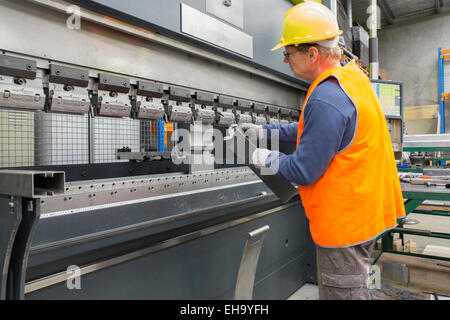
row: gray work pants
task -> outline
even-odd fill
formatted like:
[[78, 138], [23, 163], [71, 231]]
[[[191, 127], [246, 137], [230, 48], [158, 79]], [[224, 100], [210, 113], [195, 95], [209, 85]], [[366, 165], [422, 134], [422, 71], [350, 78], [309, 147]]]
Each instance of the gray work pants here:
[[327, 248], [316, 246], [317, 258], [317, 269], [318, 277], [319, 299], [324, 300], [370, 300], [370, 296], [367, 285], [368, 277], [368, 261], [375, 244], [375, 240], [371, 240], [361, 244], [345, 248]]

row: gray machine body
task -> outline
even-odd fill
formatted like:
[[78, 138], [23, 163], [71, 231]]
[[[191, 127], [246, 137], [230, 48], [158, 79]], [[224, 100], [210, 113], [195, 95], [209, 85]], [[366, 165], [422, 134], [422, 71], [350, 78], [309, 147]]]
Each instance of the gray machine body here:
[[[20, 136], [24, 150], [2, 145], [0, 155], [11, 149], [9, 157], [0, 157], [0, 169], [32, 170], [64, 181], [39, 181], [38, 187], [24, 179], [23, 188], [9, 191], [7, 186], [0, 189], [0, 260], [1, 266], [0, 299], [232, 299], [248, 233], [266, 225], [270, 227], [265, 236], [255, 274], [253, 299], [285, 299], [306, 282], [316, 282], [315, 250], [302, 204], [298, 197], [284, 204], [247, 166], [231, 164], [197, 165], [175, 164], [165, 156], [144, 149], [144, 131], [151, 134], [150, 121], [167, 120], [174, 108], [191, 111], [193, 116], [203, 109], [216, 116], [212, 124], [208, 119], [208, 126], [223, 130], [240, 118], [263, 123], [294, 122], [298, 119], [307, 84], [289, 76], [280, 53], [272, 56], [269, 49], [278, 42], [284, 14], [292, 5], [287, 1], [275, 2], [242, 1], [242, 16], [225, 17], [217, 7], [206, 5], [204, 1], [186, 1], [182, 3], [223, 24], [252, 37], [252, 54], [247, 56], [180, 32], [182, 1], [122, 1], [0, 0], [0, 54], [31, 65], [27, 70], [0, 68], [0, 93], [5, 99], [0, 106], [0, 124], [10, 125], [7, 137]], [[174, 136], [180, 128], [196, 129], [188, 111], [180, 121], [174, 121]], [[15, 131], [16, 126], [22, 126], [32, 133], [28, 138]], [[181, 87], [187, 92], [185, 97], [174, 95]], [[238, 101], [249, 101], [248, 108], [242, 110]], [[150, 83], [150, 89], [142, 90], [142, 83]], [[198, 146], [203, 152], [209, 149], [200, 142]], [[64, 74], [53, 74], [59, 65]], [[139, 112], [147, 110], [158, 110], [157, 114]], [[20, 98], [10, 99], [10, 90]], [[205, 94], [213, 95], [213, 100], [204, 99]], [[118, 149], [123, 159], [115, 158]]]
[[[130, 2], [126, 2], [118, 0], [71, 0], [71, 2], [100, 12], [106, 12], [113, 16], [137, 25], [154, 29], [162, 34], [205, 46], [212, 50], [225, 53], [241, 60], [272, 72], [281, 74], [291, 81], [306, 85], [305, 81], [294, 78], [287, 65], [283, 61], [281, 50], [274, 52], [269, 51], [280, 41], [284, 16], [293, 4], [287, 1], [232, 0], [229, 7], [225, 6], [223, 0], [195, 0], [183, 1], [137, 0]], [[223, 47], [220, 39], [224, 35], [217, 34], [208, 41], [182, 31], [183, 19], [187, 18], [181, 7], [182, 3], [245, 34], [250, 38], [242, 40], [252, 42], [251, 56], [246, 55]]]

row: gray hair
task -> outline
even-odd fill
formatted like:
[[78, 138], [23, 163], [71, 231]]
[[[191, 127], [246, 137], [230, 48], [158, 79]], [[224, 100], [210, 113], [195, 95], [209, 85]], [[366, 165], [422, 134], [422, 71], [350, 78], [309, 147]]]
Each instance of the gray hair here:
[[308, 52], [309, 48], [312, 47], [316, 47], [318, 50], [321, 56], [325, 58], [329, 57], [331, 58], [340, 59], [342, 55], [342, 49], [338, 46], [337, 46], [333, 48], [327, 48], [320, 45], [316, 43], [306, 43], [304, 44], [300, 44], [296, 46], [297, 50], [304, 53]]

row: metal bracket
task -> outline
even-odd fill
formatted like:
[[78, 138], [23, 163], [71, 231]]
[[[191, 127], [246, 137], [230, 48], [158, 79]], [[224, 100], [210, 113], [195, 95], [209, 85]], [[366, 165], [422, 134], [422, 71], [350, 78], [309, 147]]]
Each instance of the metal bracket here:
[[267, 124], [267, 120], [265, 116], [266, 111], [267, 107], [266, 105], [259, 103], [254, 103], [252, 109], [253, 123], [259, 125]]
[[216, 114], [212, 107], [214, 104], [214, 95], [209, 93], [199, 92], [195, 92], [195, 104], [193, 105], [194, 113], [194, 120], [202, 122], [202, 124], [213, 124], [216, 119]]
[[265, 114], [267, 107], [266, 105], [258, 103], [254, 103], [253, 108], [253, 112], [259, 114]]
[[53, 83], [49, 83], [49, 88], [46, 89], [47, 93], [47, 110], [51, 112], [58, 112], [78, 114], [87, 114], [90, 109], [90, 100], [88, 95], [88, 91], [84, 88], [76, 87], [72, 87], [65, 85]]
[[290, 115], [290, 111], [291, 113], [290, 109], [284, 108], [279, 108], [281, 118], [282, 117], [289, 117]]
[[80, 114], [85, 114], [89, 112], [90, 108], [90, 101], [87, 89], [89, 82], [89, 76], [88, 71], [58, 65], [50, 64], [50, 73], [48, 77], [48, 84], [45, 90], [47, 96], [46, 103], [46, 109], [51, 112], [56, 112]]
[[240, 124], [245, 123], [252, 123], [253, 121], [252, 116], [248, 114], [241, 114], [237, 113], [236, 116], [236, 123]]
[[290, 115], [291, 120], [294, 122], [298, 122], [300, 117], [300, 112], [295, 110], [291, 110]]
[[37, 71], [37, 62], [33, 60], [24, 59], [0, 54], [0, 75], [10, 76], [14, 77], [30, 79], [32, 80], [36, 79]]
[[270, 117], [270, 115], [274, 116], [278, 116], [279, 114], [279, 109], [281, 108], [274, 106], [268, 106], [267, 108], [267, 112]]
[[248, 233], [247, 236], [239, 270], [236, 283], [234, 300], [251, 300], [253, 296], [253, 292], [255, 275], [258, 262], [261, 250], [264, 240], [266, 232], [271, 228], [267, 225]]
[[131, 113], [131, 106], [128, 94], [130, 90], [130, 83], [129, 79], [100, 73], [99, 75], [99, 79], [96, 90], [94, 90], [94, 94], [92, 97], [92, 102], [96, 115], [102, 116], [119, 117], [130, 117]]
[[190, 123], [192, 120], [193, 113], [191, 108], [187, 103], [177, 102], [172, 102], [171, 104], [170, 100], [166, 106], [168, 115], [168, 120], [174, 122], [179, 122]]
[[131, 105], [132, 103], [133, 113], [134, 117], [138, 119], [163, 120], [167, 117], [165, 113], [164, 105], [162, 101], [154, 98], [162, 98], [164, 93], [162, 84], [138, 80], [137, 83], [137, 89], [133, 89]]
[[169, 100], [172, 100], [180, 102], [190, 102], [191, 97], [190, 90], [188, 90], [183, 88], [175, 87], [170, 87], [169, 90]]
[[21, 78], [15, 78], [11, 76], [0, 76], [0, 105], [3, 107], [8, 107], [21, 109], [44, 110], [45, 104], [45, 96], [42, 84], [42, 79], [37, 79], [33, 80]]
[[124, 93], [128, 93], [130, 90], [130, 80], [126, 78], [109, 75], [101, 73], [99, 74], [98, 89], [98, 90], [111, 91], [111, 92]]
[[64, 194], [65, 190], [65, 172], [61, 171], [38, 171], [16, 170], [0, 170], [0, 194], [14, 196], [29, 198], [37, 198], [43, 196]]
[[87, 88], [89, 83], [89, 75], [88, 71], [79, 69], [73, 68], [52, 64], [50, 64], [49, 82], [80, 87]]
[[194, 117], [195, 121], [200, 121], [204, 124], [213, 124], [216, 118], [216, 113], [211, 109], [206, 108], [202, 108], [197, 105], [196, 105], [194, 109]]
[[217, 114], [217, 124], [221, 126], [229, 126], [235, 123], [235, 117], [234, 113], [230, 112], [222, 111], [223, 112], [218, 111]]
[[131, 102], [134, 106], [134, 113], [136, 118], [139, 119], [162, 120], [166, 119], [164, 106], [162, 102], [149, 97], [137, 96], [135, 100]]
[[166, 160], [170, 160], [171, 158], [171, 152], [136, 152], [117, 150], [116, 153], [116, 159], [121, 160], [143, 161], [154, 161], [166, 159]]
[[290, 109], [284, 108], [280, 108], [280, 123], [283, 124], [288, 124], [291, 119], [290, 118]]
[[267, 124], [267, 119], [263, 116], [258, 116], [254, 115], [253, 118], [253, 123], [258, 125], [262, 125]]
[[280, 120], [276, 118], [269, 117], [269, 121], [268, 119], [269, 124], [280, 124]]
[[196, 104], [198, 104], [208, 106], [213, 106], [214, 102], [214, 95], [209, 93], [197, 92], [196, 92], [195, 96]]
[[163, 85], [161, 84], [144, 81], [139, 80], [138, 82], [137, 80], [137, 95], [142, 96], [149, 97], [162, 98], [164, 92], [163, 89]]
[[246, 112], [250, 112], [252, 108], [252, 102], [244, 100], [238, 100], [236, 110], [238, 110]]
[[234, 98], [219, 95], [218, 102], [218, 106], [224, 109], [230, 109], [234, 108]]
[[98, 90], [97, 94], [93, 95], [93, 104], [96, 111], [96, 115], [102, 116], [119, 117], [129, 117], [131, 113], [131, 107], [130, 100], [128, 95], [115, 92], [104, 91]]

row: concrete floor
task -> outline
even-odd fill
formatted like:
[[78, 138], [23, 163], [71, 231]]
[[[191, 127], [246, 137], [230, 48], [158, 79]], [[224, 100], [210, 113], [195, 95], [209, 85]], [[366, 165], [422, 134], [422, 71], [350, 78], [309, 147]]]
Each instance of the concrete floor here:
[[319, 298], [318, 289], [317, 285], [306, 283], [286, 300], [318, 300]]

